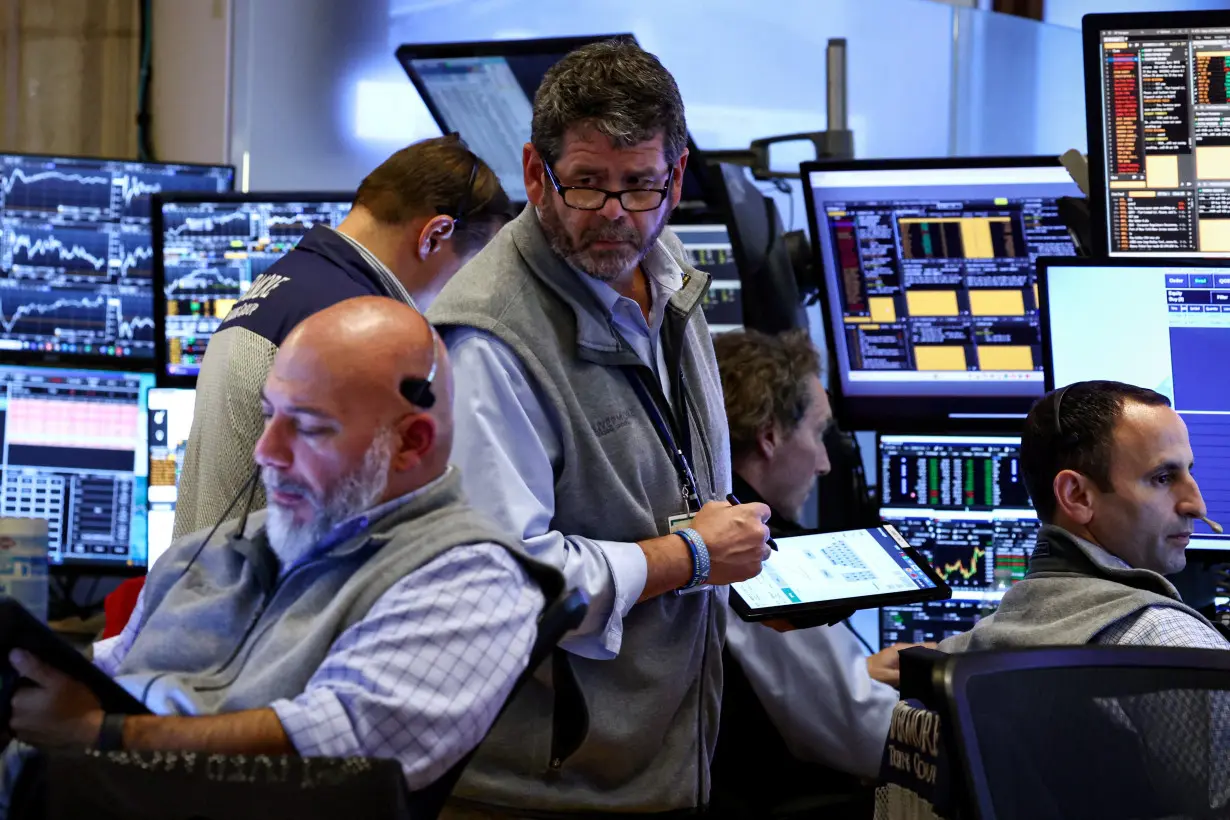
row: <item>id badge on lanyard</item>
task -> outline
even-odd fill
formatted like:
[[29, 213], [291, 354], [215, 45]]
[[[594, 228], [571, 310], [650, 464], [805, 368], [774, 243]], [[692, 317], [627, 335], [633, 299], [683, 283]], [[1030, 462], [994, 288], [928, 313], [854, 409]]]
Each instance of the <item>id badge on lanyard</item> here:
[[[663, 445], [667, 450], [676, 469], [678, 483], [680, 488], [683, 512], [668, 517], [668, 531], [673, 534], [690, 526], [700, 508], [699, 488], [687, 456], [675, 439], [661, 411], [640, 378], [629, 371], [624, 370], [628, 379], [650, 418]], [[686, 406], [686, 396], [682, 395], [678, 399]], [[684, 417], [685, 425], [687, 416], [685, 408]]]

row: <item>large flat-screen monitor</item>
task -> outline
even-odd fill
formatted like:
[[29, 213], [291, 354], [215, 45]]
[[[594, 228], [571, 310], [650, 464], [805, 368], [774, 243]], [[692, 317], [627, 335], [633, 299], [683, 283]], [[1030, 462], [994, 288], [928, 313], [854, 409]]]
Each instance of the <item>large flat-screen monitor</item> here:
[[[1087, 380], [1113, 380], [1148, 388], [1167, 396], [1187, 426], [1196, 464], [1195, 474], [1212, 519], [1225, 523], [1230, 520], [1230, 381], [1223, 377], [1226, 362], [1230, 360], [1230, 271], [1225, 267], [1178, 259], [1119, 259], [1111, 260], [1042, 260], [1039, 271], [1044, 313], [1044, 347], [1047, 357], [1047, 389]], [[1208, 534], [1200, 523], [1188, 549], [1230, 549], [1230, 537]]]
[[152, 373], [50, 368], [19, 365], [0, 365], [0, 517], [44, 518], [49, 522], [49, 560], [52, 566], [77, 567], [91, 571], [138, 572], [146, 567], [146, 500], [148, 473], [145, 412], [148, 392], [155, 380]]
[[148, 562], [151, 567], [172, 543], [178, 484], [183, 466], [186, 448], [193, 422], [196, 390], [188, 388], [155, 388], [149, 392], [147, 437], [149, 452], [148, 529]]
[[232, 189], [234, 172], [231, 166], [154, 163], [46, 155], [0, 154], [0, 354], [6, 360], [33, 363], [52, 361], [109, 367], [115, 358], [132, 359], [131, 365], [142, 368], [154, 359], [153, 292], [151, 282], [150, 194], [165, 191], [189, 191], [214, 194]]
[[315, 224], [337, 227], [350, 211], [353, 195], [340, 193], [254, 193], [207, 196], [173, 195], [154, 199], [154, 290], [160, 295], [154, 304], [157, 327], [156, 368], [162, 386], [193, 387], [210, 337], [266, 269], [297, 244]]
[[999, 436], [910, 434], [878, 436], [880, 518], [896, 527], [908, 542], [917, 547], [953, 590], [951, 599], [880, 609], [880, 638], [882, 647], [899, 642], [936, 641], [971, 629], [977, 620], [994, 611], [1007, 588], [1024, 577], [1040, 526], [1025, 488], [1019, 455], [1020, 437]]
[[[573, 37], [400, 45], [395, 54], [443, 133], [457, 132], [470, 148], [492, 168], [513, 203], [526, 203], [522, 161], [523, 147], [530, 139], [534, 97], [548, 69], [572, 50], [597, 41], [618, 38], [635, 42], [635, 36], [625, 33]], [[703, 202], [707, 195], [697, 150], [689, 138], [692, 159], [683, 176], [683, 199], [685, 203]]]
[[1075, 254], [1074, 244], [1059, 217], [1056, 199], [1080, 192], [1056, 157], [861, 161], [803, 164], [802, 172], [826, 330], [835, 367], [830, 386], [842, 428], [906, 431], [1017, 427], [1043, 386], [1035, 282], [1035, 261], [1039, 256]]
[[1083, 23], [1091, 210], [1095, 248], [1100, 255], [1230, 256], [1230, 29], [1230, 8], [1219, 12], [1174, 12], [1085, 15]]

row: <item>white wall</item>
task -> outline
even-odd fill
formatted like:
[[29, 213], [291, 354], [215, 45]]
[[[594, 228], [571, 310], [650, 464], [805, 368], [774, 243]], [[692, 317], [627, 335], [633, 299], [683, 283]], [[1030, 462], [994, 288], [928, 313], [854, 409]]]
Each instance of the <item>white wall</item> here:
[[390, 141], [360, 138], [356, 114], [362, 81], [395, 81], [400, 92], [386, 102], [392, 109], [414, 98], [412, 88], [388, 47], [389, 0], [233, 0], [235, 13], [233, 48], [231, 157], [252, 190], [355, 190], [362, 177], [397, 148], [438, 131], [427, 118], [406, 120], [403, 110], [393, 112], [398, 121], [411, 126]]

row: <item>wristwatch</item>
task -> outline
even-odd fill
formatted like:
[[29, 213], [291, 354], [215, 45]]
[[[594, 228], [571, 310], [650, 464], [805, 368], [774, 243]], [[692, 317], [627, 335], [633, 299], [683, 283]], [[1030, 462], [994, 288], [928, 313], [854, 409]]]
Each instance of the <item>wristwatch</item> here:
[[106, 713], [102, 720], [96, 745], [97, 750], [105, 752], [123, 750], [124, 746], [123, 737], [123, 730], [127, 715]]

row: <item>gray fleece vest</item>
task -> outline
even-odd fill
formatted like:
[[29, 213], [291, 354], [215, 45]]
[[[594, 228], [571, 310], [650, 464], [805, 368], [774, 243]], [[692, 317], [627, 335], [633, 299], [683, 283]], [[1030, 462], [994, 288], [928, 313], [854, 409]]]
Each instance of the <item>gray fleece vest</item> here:
[[[709, 764], [716, 739], [721, 691], [721, 649], [725, 631], [726, 589], [684, 596], [669, 593], [634, 606], [623, 622], [622, 650], [615, 660], [594, 660], [567, 654], [591, 715], [587, 739], [571, 757], [554, 765], [549, 755], [552, 723], [552, 680], [543, 674], [528, 683], [482, 745], [454, 794], [477, 804], [553, 811], [648, 812], [688, 808], [707, 802]], [[667, 518], [683, 511], [680, 484], [674, 465], [622, 370], [649, 370], [612, 329], [609, 316], [577, 273], [551, 251], [530, 206], [454, 277], [427, 314], [439, 326], [469, 326], [490, 332], [509, 345], [543, 393], [560, 428], [562, 455], [553, 466], [555, 498], [552, 530], [599, 539], [632, 542], [669, 534]], [[720, 380], [707, 325], [699, 308], [710, 278], [690, 265], [677, 239], [667, 231], [660, 240], [685, 271], [684, 286], [668, 302], [662, 333], [669, 373], [686, 388], [694, 469], [703, 501], [722, 499], [729, 490], [729, 446]]]
[[224, 524], [188, 567], [208, 530], [181, 539], [156, 563], [144, 587], [144, 615], [135, 642], [118, 669], [118, 682], [158, 713], [211, 714], [265, 707], [275, 700], [300, 695], [341, 632], [362, 619], [374, 603], [396, 582], [452, 547], [490, 541], [507, 548], [552, 599], [564, 583], [556, 571], [525, 557], [518, 547], [463, 501], [458, 472], [451, 467], [444, 477], [360, 533], [303, 562], [279, 578], [279, 562], [270, 549], [263, 525], [265, 511], [252, 514], [247, 529], [257, 531], [250, 537], [234, 537], [237, 521]]
[[1163, 576], [1147, 569], [1127, 568], [1109, 562], [1093, 545], [1057, 526], [1048, 525], [1041, 528], [1026, 578], [1007, 591], [996, 613], [978, 622], [973, 630], [940, 642], [939, 650], [953, 652], [1085, 644], [1113, 624], [1153, 605], [1178, 610], [1217, 631], [1202, 614], [1183, 603], [1175, 587]]

